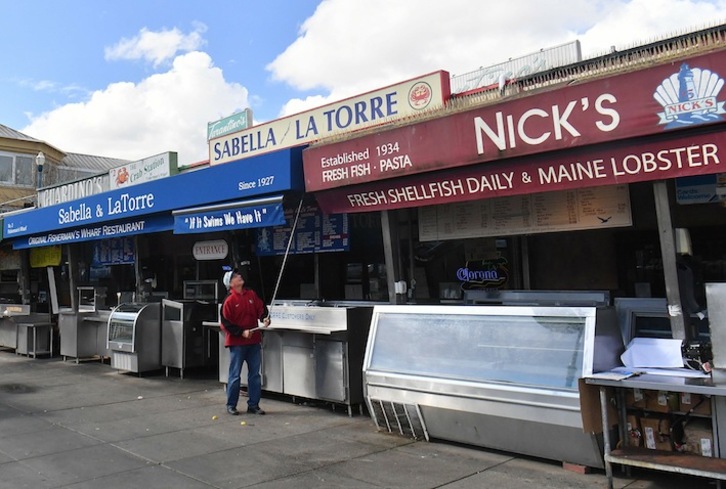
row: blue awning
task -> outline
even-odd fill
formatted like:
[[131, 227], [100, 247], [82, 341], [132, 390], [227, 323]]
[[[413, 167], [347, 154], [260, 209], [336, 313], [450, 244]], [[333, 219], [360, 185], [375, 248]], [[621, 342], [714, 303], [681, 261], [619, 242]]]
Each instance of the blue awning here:
[[131, 236], [141, 234], [166, 231], [171, 230], [173, 226], [173, 220], [171, 214], [144, 216], [134, 219], [116, 221], [109, 223], [80, 227], [67, 230], [62, 230], [17, 238], [12, 241], [12, 246], [15, 250], [103, 239]]
[[235, 200], [242, 202], [254, 198], [291, 191], [299, 191], [304, 188], [302, 174], [302, 148], [298, 147], [261, 155], [236, 162], [229, 163], [106, 192], [67, 202], [26, 212], [4, 216], [3, 225], [5, 240], [48, 233], [56, 233], [81, 227], [92, 227], [127, 219], [138, 219], [144, 216], [162, 213], [169, 214], [177, 210]]
[[246, 200], [208, 206], [191, 208], [173, 211], [174, 221], [174, 234], [202, 233], [237, 229], [265, 227], [285, 224], [284, 212], [282, 206], [283, 195], [278, 195], [265, 198]]

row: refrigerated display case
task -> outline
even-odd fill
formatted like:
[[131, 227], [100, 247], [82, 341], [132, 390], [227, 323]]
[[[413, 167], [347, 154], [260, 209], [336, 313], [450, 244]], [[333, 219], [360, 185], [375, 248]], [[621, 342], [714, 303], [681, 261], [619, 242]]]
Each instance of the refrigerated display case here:
[[120, 305], [112, 310], [108, 320], [107, 337], [107, 347], [111, 353], [111, 366], [117, 369], [139, 373], [161, 368], [161, 336], [160, 303], [129, 303]]
[[185, 368], [200, 367], [205, 365], [210, 358], [209, 351], [208, 331], [203, 326], [204, 321], [212, 321], [216, 319], [218, 306], [214, 303], [194, 300], [171, 300], [163, 299], [161, 304], [162, 310], [162, 347], [161, 362], [168, 376], [170, 367], [179, 369], [181, 379]]
[[602, 436], [584, 433], [578, 386], [579, 378], [620, 365], [619, 356], [623, 351], [622, 340], [613, 309], [595, 307], [443, 306], [375, 306], [363, 367], [366, 402], [378, 428], [417, 438], [448, 440], [595, 467], [603, 467]]

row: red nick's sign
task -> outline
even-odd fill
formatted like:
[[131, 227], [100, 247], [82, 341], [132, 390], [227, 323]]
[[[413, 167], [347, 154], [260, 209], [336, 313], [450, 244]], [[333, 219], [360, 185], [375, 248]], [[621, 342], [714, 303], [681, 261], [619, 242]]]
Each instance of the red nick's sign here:
[[726, 171], [726, 130], [702, 134], [680, 133], [680, 137], [659, 136], [633, 142], [625, 141], [554, 153], [549, 153], [416, 175], [403, 179], [374, 181], [370, 183], [324, 191], [316, 193], [316, 200], [326, 213], [360, 212], [415, 207], [480, 199], [604, 185], [622, 184], [720, 172]]
[[678, 61], [639, 71], [555, 89], [406, 126], [351, 140], [308, 148], [303, 154], [306, 191], [317, 191], [449, 168], [453, 168], [641, 136], [661, 134], [701, 125], [724, 122], [726, 94], [721, 93], [726, 75], [726, 50]]

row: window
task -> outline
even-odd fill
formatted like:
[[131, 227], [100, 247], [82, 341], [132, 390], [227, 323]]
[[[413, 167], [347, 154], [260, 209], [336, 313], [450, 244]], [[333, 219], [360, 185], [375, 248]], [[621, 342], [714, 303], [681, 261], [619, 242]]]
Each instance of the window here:
[[9, 183], [13, 183], [13, 169], [14, 157], [5, 155], [0, 155], [0, 182]]
[[19, 185], [23, 185], [34, 186], [34, 178], [35, 168], [34, 157], [30, 156], [24, 156], [18, 155], [15, 159], [15, 183]]
[[27, 155], [15, 155], [8, 153], [0, 153], [0, 183], [13, 184], [32, 187], [34, 186], [34, 174], [35, 172], [34, 157]]

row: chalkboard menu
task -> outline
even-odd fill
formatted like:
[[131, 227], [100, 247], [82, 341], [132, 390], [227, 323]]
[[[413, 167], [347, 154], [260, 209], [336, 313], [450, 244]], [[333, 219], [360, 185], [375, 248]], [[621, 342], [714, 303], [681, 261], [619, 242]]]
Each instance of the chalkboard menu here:
[[489, 237], [562, 231], [632, 226], [632, 218], [628, 185], [588, 187], [582, 189], [487, 199], [470, 202], [423, 207], [419, 211], [419, 233], [421, 241], [431, 241], [480, 237]]
[[[296, 254], [345, 251], [349, 250], [349, 227], [347, 214], [323, 214], [316, 205], [304, 205], [301, 210], [290, 249], [290, 254]], [[257, 246], [256, 251], [258, 256], [282, 255], [286, 252], [297, 209], [285, 209], [285, 217], [286, 225], [260, 228], [256, 229], [257, 237]]]

